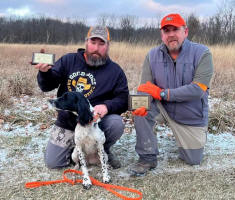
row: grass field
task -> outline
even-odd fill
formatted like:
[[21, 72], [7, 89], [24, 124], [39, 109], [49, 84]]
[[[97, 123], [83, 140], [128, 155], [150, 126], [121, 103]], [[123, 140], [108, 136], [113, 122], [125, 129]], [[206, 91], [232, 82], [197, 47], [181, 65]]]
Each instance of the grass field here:
[[[54, 97], [56, 92], [43, 93], [38, 89], [36, 78], [37, 71], [29, 64], [33, 52], [38, 52], [42, 47], [49, 53], [55, 53], [57, 58], [66, 53], [75, 51], [84, 44], [70, 45], [46, 45], [0, 44], [0, 172], [0, 199], [62, 199], [92, 199], [105, 200], [118, 199], [110, 193], [102, 188], [93, 186], [90, 191], [85, 191], [80, 184], [73, 186], [66, 184], [59, 184], [32, 189], [24, 189], [24, 183], [32, 181], [41, 181], [61, 179], [63, 170], [50, 170], [45, 167], [43, 160], [43, 154], [50, 130], [56, 116], [55, 112], [47, 107], [47, 99]], [[160, 151], [159, 166], [144, 177], [133, 178], [128, 175], [127, 170], [128, 166], [138, 160], [134, 150], [135, 140], [135, 130], [130, 134], [126, 133], [114, 147], [114, 151], [122, 162], [123, 166], [120, 170], [110, 170], [114, 184], [137, 189], [143, 193], [143, 199], [149, 200], [160, 199], [169, 200], [180, 199], [214, 199], [235, 199], [235, 124], [235, 45], [227, 46], [211, 46], [215, 71], [211, 85], [210, 98], [211, 103], [208, 146], [205, 152], [205, 158], [201, 166], [189, 166], [179, 160], [178, 161], [174, 138], [168, 128], [164, 127], [163, 131], [158, 133]], [[110, 57], [123, 68], [127, 76], [130, 90], [135, 90], [139, 83], [142, 63], [146, 54], [152, 46], [138, 45], [132, 45], [124, 43], [112, 43], [110, 49]], [[101, 176], [99, 167], [92, 167], [90, 174], [101, 181]], [[137, 197], [127, 193], [123, 193], [131, 197]]]

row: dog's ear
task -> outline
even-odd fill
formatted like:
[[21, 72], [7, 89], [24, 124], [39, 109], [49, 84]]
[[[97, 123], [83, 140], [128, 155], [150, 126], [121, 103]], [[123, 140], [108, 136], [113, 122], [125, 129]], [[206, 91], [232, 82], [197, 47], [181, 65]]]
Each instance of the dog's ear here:
[[80, 98], [78, 99], [77, 108], [78, 118], [78, 122], [83, 126], [87, 125], [87, 124], [93, 120], [93, 115], [90, 109], [90, 107], [89, 103], [85, 98], [84, 96], [84, 98]]

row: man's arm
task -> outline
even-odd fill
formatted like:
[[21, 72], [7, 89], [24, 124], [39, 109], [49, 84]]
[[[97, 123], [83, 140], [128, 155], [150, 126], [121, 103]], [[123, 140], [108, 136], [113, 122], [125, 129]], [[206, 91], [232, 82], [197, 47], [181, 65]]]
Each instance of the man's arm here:
[[142, 71], [140, 84], [145, 83], [148, 81], [152, 82], [153, 84], [153, 79], [150, 65], [149, 58], [149, 54], [147, 54], [147, 56], [145, 58], [144, 62], [142, 66]]
[[104, 101], [104, 103], [107, 107], [109, 115], [110, 114], [120, 114], [124, 112], [128, 109], [128, 98], [129, 92], [128, 88], [127, 79], [123, 71], [122, 70], [119, 76], [115, 87], [113, 91], [114, 98], [113, 99]]
[[167, 94], [167, 101], [173, 101], [180, 102], [193, 100], [199, 98], [200, 98], [204, 95], [206, 90], [209, 88], [211, 79], [213, 74], [213, 67], [212, 56], [210, 52], [206, 51], [202, 57], [195, 72], [195, 74], [192, 83], [173, 89], [165, 89], [165, 90]]
[[34, 67], [40, 70], [39, 71], [37, 77], [38, 84], [41, 90], [45, 92], [50, 91], [58, 87], [61, 82], [63, 74], [62, 69], [63, 64], [62, 63], [62, 58], [60, 58], [55, 64], [54, 66], [51, 66], [43, 64], [39, 64]]

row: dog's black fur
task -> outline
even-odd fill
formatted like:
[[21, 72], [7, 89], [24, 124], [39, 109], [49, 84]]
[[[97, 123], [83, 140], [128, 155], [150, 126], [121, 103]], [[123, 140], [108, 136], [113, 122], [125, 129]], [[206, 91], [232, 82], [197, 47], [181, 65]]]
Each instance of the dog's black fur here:
[[86, 161], [86, 155], [88, 156], [92, 154], [98, 154], [99, 156], [102, 169], [103, 177], [103, 182], [107, 183], [111, 181], [111, 179], [108, 173], [107, 161], [108, 159], [107, 155], [104, 150], [103, 144], [105, 143], [105, 137], [104, 132], [100, 129], [98, 125], [97, 125], [100, 120], [100, 118], [94, 121], [93, 120], [93, 108], [83, 94], [78, 92], [66, 92], [60, 97], [56, 99], [49, 100], [50, 103], [59, 110], [69, 111], [74, 113], [77, 117], [77, 123], [74, 136], [75, 147], [72, 154], [72, 160], [76, 163], [75, 168], [76, 170], [81, 166], [83, 174], [83, 185], [85, 189], [89, 189], [91, 187], [92, 183], [89, 177]]
[[84, 96], [84, 95], [78, 92], [73, 92], [67, 92], [65, 93], [60, 97], [55, 100], [53, 99], [49, 100], [49, 101], [52, 105], [54, 104], [57, 109], [65, 110], [73, 112], [76, 112], [78, 116], [77, 119], [77, 123], [78, 123], [82, 126], [84, 126], [90, 123], [93, 119], [93, 114], [90, 109], [90, 105], [88, 101]]

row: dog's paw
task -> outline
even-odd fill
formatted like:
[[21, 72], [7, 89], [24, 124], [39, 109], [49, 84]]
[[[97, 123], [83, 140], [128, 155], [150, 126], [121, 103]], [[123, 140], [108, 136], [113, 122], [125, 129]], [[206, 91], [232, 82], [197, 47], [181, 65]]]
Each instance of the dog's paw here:
[[104, 181], [105, 184], [108, 184], [112, 182], [111, 178], [110, 180]]
[[88, 178], [84, 177], [83, 180], [82, 184], [84, 189], [90, 189], [92, 185], [92, 183], [90, 179], [91, 178]]
[[112, 182], [110, 176], [105, 177], [103, 179], [103, 183], [107, 183], [105, 184], [110, 183]]
[[91, 188], [92, 184], [83, 184], [83, 188], [87, 190]]

